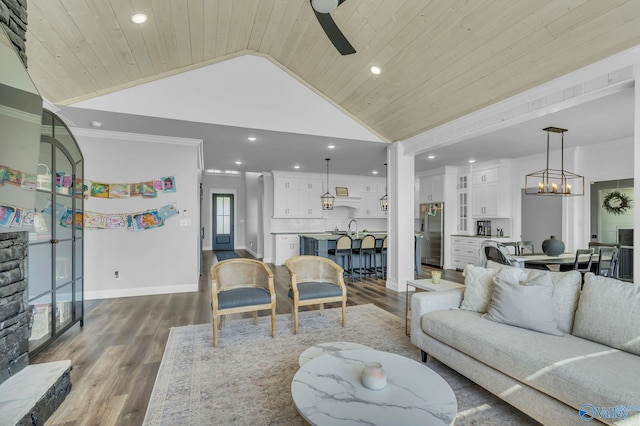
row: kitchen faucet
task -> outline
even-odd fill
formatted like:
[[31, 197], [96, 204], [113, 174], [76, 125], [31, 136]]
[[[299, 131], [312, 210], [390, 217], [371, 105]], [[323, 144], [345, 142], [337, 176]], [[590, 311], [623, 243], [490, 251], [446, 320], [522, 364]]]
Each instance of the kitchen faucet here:
[[349, 234], [353, 235], [354, 234], [351, 230], [351, 226], [355, 221], [355, 234], [359, 233], [358, 232], [358, 228], [357, 221], [354, 219], [352, 219], [348, 224], [348, 228]]

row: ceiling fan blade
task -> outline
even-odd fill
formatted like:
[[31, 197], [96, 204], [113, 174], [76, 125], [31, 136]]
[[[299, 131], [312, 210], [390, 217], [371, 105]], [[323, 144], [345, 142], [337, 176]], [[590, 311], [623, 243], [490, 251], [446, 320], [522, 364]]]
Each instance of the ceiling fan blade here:
[[320, 13], [312, 8], [321, 26], [329, 39], [340, 53], [343, 55], [347, 55], [356, 53], [356, 51], [343, 34], [329, 13]]

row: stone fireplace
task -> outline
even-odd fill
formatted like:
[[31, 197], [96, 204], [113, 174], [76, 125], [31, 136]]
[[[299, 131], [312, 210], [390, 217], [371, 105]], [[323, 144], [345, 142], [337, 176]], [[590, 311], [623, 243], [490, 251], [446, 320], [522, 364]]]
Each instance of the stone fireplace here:
[[29, 319], [27, 299], [26, 260], [28, 245], [26, 232], [0, 234], [0, 384], [26, 367], [29, 362], [28, 348], [29, 328]]
[[70, 360], [32, 365], [29, 365], [28, 341], [30, 334], [30, 317], [28, 307], [27, 285], [28, 281], [27, 267], [28, 257], [28, 232], [0, 233], [0, 424], [42, 425], [51, 414], [57, 409], [71, 389], [70, 373], [71, 367]]

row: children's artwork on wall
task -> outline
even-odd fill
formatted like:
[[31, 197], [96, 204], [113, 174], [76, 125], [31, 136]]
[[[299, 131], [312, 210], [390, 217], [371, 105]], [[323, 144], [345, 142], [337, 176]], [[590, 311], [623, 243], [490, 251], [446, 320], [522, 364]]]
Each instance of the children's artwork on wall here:
[[96, 182], [92, 182], [91, 187], [91, 196], [99, 198], [108, 198], [109, 196], [109, 184]]
[[0, 226], [5, 227], [10, 227], [16, 213], [16, 208], [12, 206], [4, 205], [0, 205]]
[[163, 187], [162, 179], [154, 179], [153, 182], [153, 186], [156, 191], [162, 191]]
[[25, 213], [23, 222], [23, 226], [33, 226], [34, 222], [35, 211], [33, 210], [25, 210]]
[[130, 185], [128, 184], [110, 184], [109, 189], [109, 198], [129, 198], [129, 190]]
[[91, 212], [87, 212], [85, 220], [85, 229], [101, 229], [105, 228], [106, 224], [106, 216], [103, 214], [95, 213]]
[[142, 183], [142, 194], [143, 198], [154, 198], [157, 196], [157, 192], [154, 188], [154, 181], [148, 181]]
[[7, 168], [5, 172], [5, 178], [4, 183], [20, 187], [22, 183], [22, 172], [18, 170], [10, 168]]
[[64, 214], [60, 220], [60, 225], [64, 227], [70, 227], [72, 226], [72, 222], [73, 212], [70, 208]]
[[0, 165], [0, 185], [1, 187], [6, 179], [7, 173], [7, 167], [3, 165]]
[[177, 215], [178, 213], [177, 205], [175, 203], [168, 205], [164, 206], [159, 209], [160, 216], [164, 219]]
[[175, 177], [173, 176], [166, 176], [168, 177], [163, 177], [161, 178], [162, 182], [162, 191], [166, 193], [169, 192], [176, 192]]
[[133, 227], [134, 231], [141, 231], [155, 228], [160, 227], [164, 225], [164, 220], [160, 216], [158, 210], [152, 210], [136, 214], [133, 215]]
[[106, 215], [105, 222], [105, 229], [123, 229], [127, 227], [126, 219], [124, 214], [117, 214], [113, 215]]
[[21, 188], [27, 190], [32, 190], [36, 189], [36, 174], [23, 173], [22, 176]]
[[20, 208], [16, 208], [15, 212], [14, 217], [10, 225], [12, 227], [22, 227], [25, 213], [24, 209]]
[[133, 183], [131, 184], [130, 185], [130, 192], [129, 196], [131, 197], [135, 197], [143, 195], [142, 194], [142, 183]]

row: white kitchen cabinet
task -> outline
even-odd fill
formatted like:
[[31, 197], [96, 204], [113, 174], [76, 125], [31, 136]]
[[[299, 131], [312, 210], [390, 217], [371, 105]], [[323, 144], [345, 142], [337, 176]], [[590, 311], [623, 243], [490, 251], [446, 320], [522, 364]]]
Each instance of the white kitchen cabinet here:
[[420, 203], [425, 203], [440, 202], [444, 201], [444, 187], [443, 189], [444, 175], [442, 174], [426, 176], [420, 177]]
[[490, 239], [496, 241], [510, 241], [510, 238], [506, 237], [483, 237], [463, 236], [451, 235], [451, 264], [454, 269], [463, 270], [468, 263], [477, 266], [481, 266], [483, 258], [481, 252], [481, 245], [483, 240]]
[[384, 196], [386, 189], [386, 185], [383, 183], [378, 183], [369, 181], [367, 182], [361, 182], [357, 183], [356, 187], [361, 198], [360, 202], [360, 206], [356, 209], [354, 218], [382, 218], [386, 217], [387, 212], [382, 210], [381, 211], [379, 199]]
[[509, 188], [509, 170], [506, 165], [504, 165], [479, 170], [472, 172], [471, 205], [472, 216], [476, 218], [506, 218], [510, 217], [510, 200], [507, 188]]
[[320, 175], [316, 176], [299, 174], [299, 176], [293, 175], [282, 175], [278, 172], [274, 172], [274, 218], [322, 218], [322, 208], [320, 198], [322, 194], [322, 179]]
[[283, 265], [288, 258], [299, 255], [300, 251], [300, 237], [296, 234], [276, 234], [274, 240], [274, 266]]
[[474, 237], [452, 236], [451, 239], [451, 264], [453, 268], [463, 270], [466, 265], [469, 264], [480, 266], [482, 260], [480, 252], [480, 244], [483, 239]]

